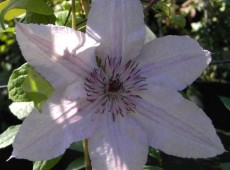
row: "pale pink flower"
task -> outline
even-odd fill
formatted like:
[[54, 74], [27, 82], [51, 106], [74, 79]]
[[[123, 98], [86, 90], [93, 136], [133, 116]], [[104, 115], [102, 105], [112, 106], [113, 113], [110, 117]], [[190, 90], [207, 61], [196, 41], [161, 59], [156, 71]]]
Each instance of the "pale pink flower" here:
[[[16, 36], [24, 57], [35, 69], [51, 83], [56, 90], [52, 96], [43, 105], [41, 114], [35, 108], [23, 123], [13, 145], [12, 157], [34, 160], [47, 160], [64, 153], [71, 143], [85, 139], [89, 139], [89, 150], [93, 168], [99, 170], [137, 170], [142, 169], [147, 160], [148, 146], [158, 149], [168, 154], [182, 157], [203, 158], [215, 156], [225, 151], [210, 120], [203, 111], [190, 101], [182, 97], [178, 91], [182, 90], [192, 83], [201, 73], [211, 61], [210, 52], [205, 50], [194, 40], [188, 37], [170, 36], [155, 39], [145, 44], [146, 31], [143, 17], [143, 13], [139, 0], [94, 0], [88, 19], [86, 34], [64, 27], [49, 25], [48, 26], [31, 24], [26, 25], [17, 23], [16, 28]], [[97, 65], [96, 56], [99, 60]]]

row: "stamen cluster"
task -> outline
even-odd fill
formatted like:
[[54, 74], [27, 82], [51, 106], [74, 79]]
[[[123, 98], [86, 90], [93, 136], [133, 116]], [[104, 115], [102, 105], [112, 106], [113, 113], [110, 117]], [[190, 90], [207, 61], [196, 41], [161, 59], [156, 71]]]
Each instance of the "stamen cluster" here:
[[111, 112], [115, 120], [115, 115], [119, 114], [124, 116], [124, 113], [135, 112], [136, 102], [135, 98], [141, 98], [138, 92], [146, 89], [145, 78], [140, 74], [141, 70], [137, 68], [139, 64], [134, 61], [130, 61], [123, 65], [122, 64], [121, 58], [113, 58], [107, 57], [103, 64], [98, 64], [98, 68], [93, 70], [90, 75], [86, 79], [85, 85], [85, 89], [87, 93], [87, 100], [91, 102], [99, 101], [98, 108], [96, 112], [97, 113]]

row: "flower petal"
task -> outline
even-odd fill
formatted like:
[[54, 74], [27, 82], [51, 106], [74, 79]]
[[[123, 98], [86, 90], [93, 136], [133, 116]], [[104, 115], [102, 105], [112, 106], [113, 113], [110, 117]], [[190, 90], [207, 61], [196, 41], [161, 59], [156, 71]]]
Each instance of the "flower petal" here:
[[144, 46], [140, 56], [137, 57], [137, 60], [142, 68], [143, 76], [144, 74], [147, 78], [148, 83], [153, 83], [153, 84], [175, 89], [180, 90], [184, 89], [187, 85], [191, 84], [195, 79], [199, 77], [203, 70], [207, 67], [211, 60], [210, 52], [203, 50], [200, 45], [196, 41], [192, 39], [187, 37], [171, 36], [167, 36], [162, 38], [157, 38], [152, 41]]
[[26, 24], [16, 23], [16, 37], [22, 51], [23, 55], [30, 65], [31, 65], [40, 73], [55, 87], [59, 87], [64, 84], [68, 84], [74, 80], [78, 77], [81, 77], [86, 74], [91, 65], [93, 69], [96, 64], [95, 53], [95, 49], [98, 45], [93, 39], [82, 33], [66, 27], [56, 26], [52, 25], [44, 26], [46, 25]]
[[91, 107], [88, 102], [73, 102], [65, 100], [62, 100], [60, 94], [55, 93], [47, 102], [43, 107], [43, 112], [39, 113], [37, 110], [33, 110], [31, 114], [26, 118], [21, 127], [15, 139], [13, 146], [13, 150], [12, 157], [22, 158], [35, 161], [36, 160], [47, 160], [58, 156], [64, 153], [65, 149], [67, 149], [71, 143], [77, 141], [82, 140], [91, 136], [94, 132], [98, 124], [97, 119], [94, 119], [94, 110], [95, 106]]
[[113, 57], [123, 57], [124, 61], [125, 62], [132, 59], [138, 55], [144, 43], [146, 30], [145, 29], [143, 10], [142, 9], [139, 0], [94, 0], [93, 4], [88, 17], [87, 28], [87, 34], [96, 38], [95, 33], [99, 37], [100, 41], [100, 46], [99, 46], [97, 55], [103, 59], [108, 56]]
[[144, 44], [146, 44], [150, 42], [154, 39], [156, 38], [156, 36], [148, 26], [146, 26], [146, 36]]
[[225, 151], [221, 142], [217, 135], [215, 130], [210, 119], [206, 116], [204, 112], [194, 104], [188, 100], [184, 99], [179, 93], [167, 88], [163, 88], [159, 86], [152, 86], [150, 89], [141, 95], [142, 101], [136, 108], [138, 113], [134, 114], [134, 115], [146, 132], [148, 140], [150, 146], [161, 150], [168, 154], [182, 157], [203, 158], [215, 156], [224, 152]]
[[133, 118], [129, 117], [129, 115], [125, 115], [123, 118], [121, 115], [116, 115], [115, 120], [113, 120], [112, 115], [109, 113], [103, 115], [105, 118], [101, 124], [100, 128], [96, 132], [89, 140], [89, 151], [93, 169], [98, 170], [138, 170], [143, 169], [144, 165], [147, 161], [148, 147], [146, 137], [144, 132]]
[[87, 97], [87, 93], [85, 89], [84, 88], [85, 84], [84, 86], [84, 82], [80, 81], [76, 80], [78, 81], [74, 81], [73, 83], [66, 87], [65, 92], [64, 90], [64, 95], [65, 99], [73, 101], [75, 100], [76, 101], [81, 100]]

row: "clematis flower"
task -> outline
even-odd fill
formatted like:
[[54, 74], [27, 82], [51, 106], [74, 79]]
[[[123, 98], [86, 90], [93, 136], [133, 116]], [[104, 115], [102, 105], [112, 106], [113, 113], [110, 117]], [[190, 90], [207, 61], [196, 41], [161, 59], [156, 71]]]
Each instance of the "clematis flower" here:
[[182, 97], [178, 91], [183, 90], [196, 79], [211, 61], [210, 52], [205, 50], [194, 40], [188, 37], [170, 36], [154, 39], [145, 43], [146, 33], [142, 10], [139, 0], [94, 0], [88, 18], [86, 34], [66, 27], [50, 25], [22, 24], [16, 23], [16, 36], [23, 55], [28, 62], [32, 66], [53, 85], [56, 90], [52, 96], [43, 104], [41, 114], [35, 109], [24, 121], [15, 139], [12, 157], [34, 160], [47, 160], [64, 153], [71, 143], [85, 139], [89, 139], [89, 152], [93, 168], [99, 170], [107, 169], [114, 170], [138, 170], [143, 168], [146, 162], [148, 153], [148, 146], [158, 149], [168, 154], [182, 157], [197, 158], [205, 158], [215, 156], [225, 151], [221, 142], [216, 133], [211, 121], [202, 110], [190, 101]]

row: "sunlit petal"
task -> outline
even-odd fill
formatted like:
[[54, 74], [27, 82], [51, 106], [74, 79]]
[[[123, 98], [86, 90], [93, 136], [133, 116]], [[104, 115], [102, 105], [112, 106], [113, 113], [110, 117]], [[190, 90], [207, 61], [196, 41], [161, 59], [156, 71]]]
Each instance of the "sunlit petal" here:
[[111, 115], [107, 114], [108, 115], [104, 115], [103, 122], [101, 122], [101, 125], [97, 132], [89, 140], [89, 151], [93, 169], [98, 170], [138, 170], [143, 169], [144, 165], [147, 160], [148, 146], [146, 138], [144, 131], [140, 128], [139, 124], [132, 118], [127, 115], [123, 117], [119, 115], [113, 120]]
[[15, 139], [13, 146], [14, 150], [13, 149], [12, 157], [22, 158], [30, 160], [47, 160], [60, 155], [64, 153], [71, 143], [77, 141], [82, 140], [91, 136], [94, 132], [98, 124], [98, 120], [94, 115], [94, 106], [92, 107], [87, 101], [74, 102], [63, 100], [60, 95], [56, 93], [47, 102], [43, 107], [43, 112], [39, 113], [35, 108], [32, 112], [28, 117], [23, 123]]
[[94, 0], [88, 18], [86, 34], [74, 30], [69, 28], [51, 25], [16, 24], [16, 36], [25, 59], [55, 87], [56, 91], [49, 100], [44, 103], [41, 114], [35, 109], [24, 122], [15, 139], [13, 152], [12, 156], [32, 160], [44, 160], [53, 158], [63, 153], [68, 146], [73, 142], [89, 138], [89, 150], [93, 168], [97, 170], [142, 170], [147, 160], [148, 145], [173, 155], [184, 157], [203, 158], [215, 156], [225, 151], [210, 120], [201, 109], [189, 101], [184, 99], [177, 91], [183, 89], [194, 81], [211, 61], [210, 52], [203, 50], [197, 42], [188, 37], [170, 36], [154, 39], [152, 32], [147, 29], [144, 23], [143, 11], [139, 0]]
[[75, 81], [67, 87], [66, 88], [64, 94], [65, 92], [64, 97], [68, 100], [74, 101], [81, 100], [82, 98], [84, 99], [87, 95], [87, 94], [84, 88], [85, 86], [83, 81]]
[[91, 65], [93, 68], [96, 64], [96, 63], [94, 50], [98, 44], [91, 38], [78, 31], [65, 27], [50, 25], [23, 24], [17, 23], [16, 26], [16, 37], [20, 47], [23, 55], [30, 65], [31, 65], [40, 73], [55, 87], [59, 87], [63, 85], [63, 84], [67, 84], [81, 77], [86, 74]]
[[100, 38], [100, 45], [98, 49], [97, 48], [98, 53], [97, 55], [103, 59], [108, 55], [111, 57], [123, 57], [124, 62], [126, 62], [131, 59], [132, 59], [138, 55], [143, 45], [145, 38], [145, 28], [143, 12], [141, 5], [139, 0], [94, 0], [93, 4], [88, 17], [87, 28], [87, 34], [94, 37], [95, 32]]

